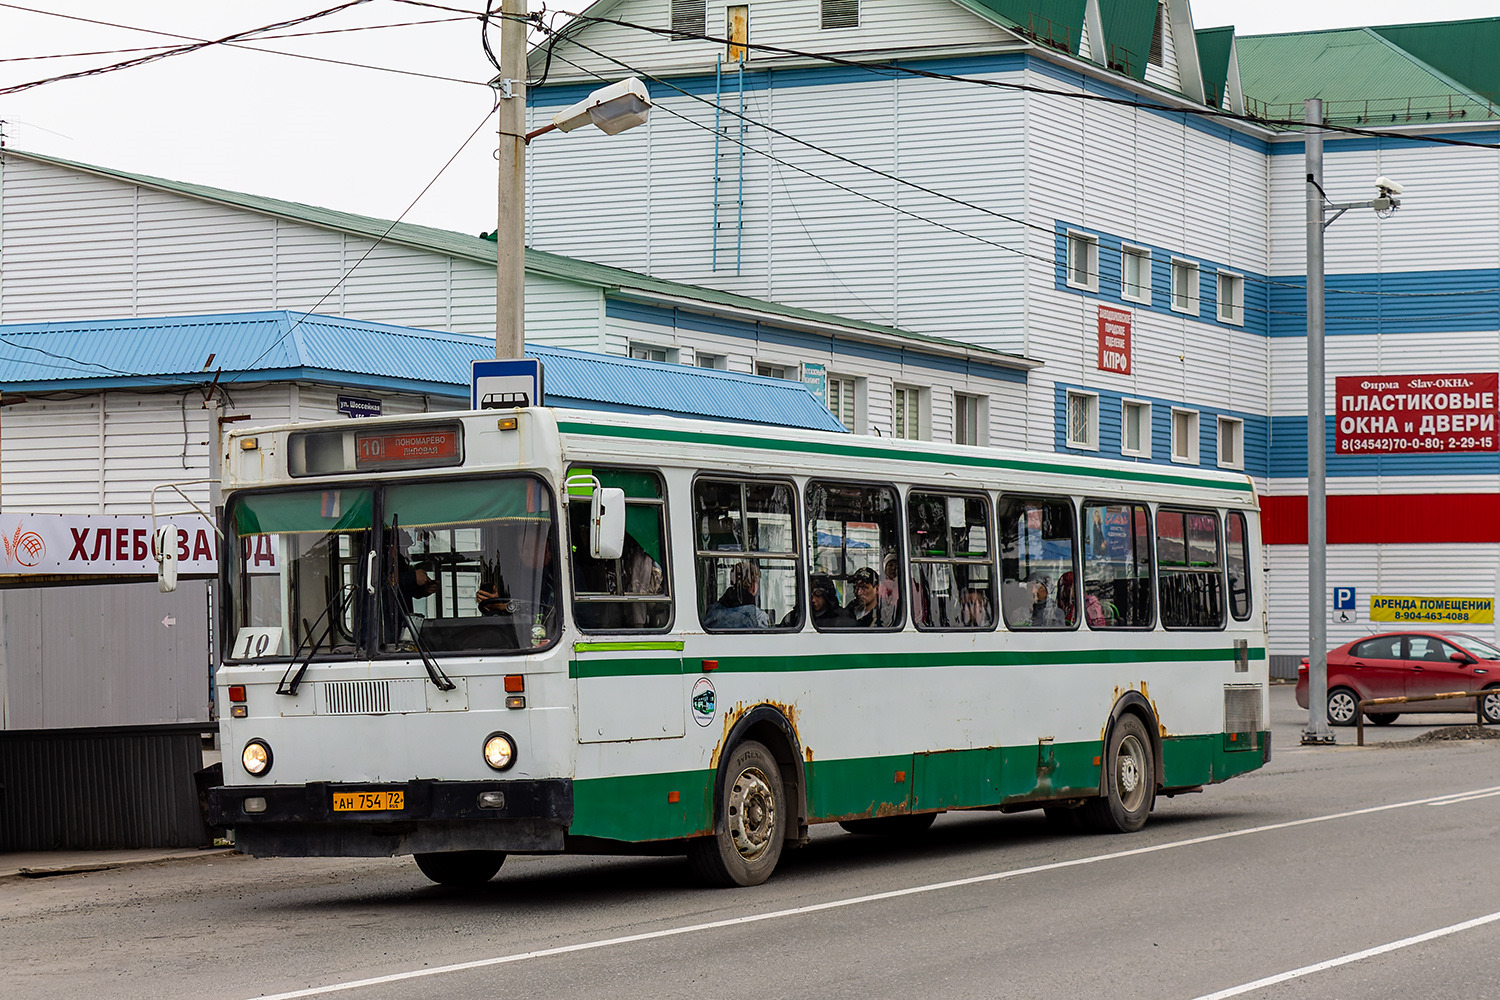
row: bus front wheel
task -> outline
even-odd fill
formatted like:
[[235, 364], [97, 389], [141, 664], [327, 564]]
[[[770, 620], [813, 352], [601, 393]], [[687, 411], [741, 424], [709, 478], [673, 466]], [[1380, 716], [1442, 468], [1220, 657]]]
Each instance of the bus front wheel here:
[[436, 853], [417, 853], [413, 858], [424, 875], [435, 883], [450, 886], [477, 886], [489, 881], [499, 870], [505, 858], [505, 853], [496, 851], [457, 851]]
[[778, 764], [766, 746], [748, 739], [735, 746], [722, 773], [722, 783], [718, 791], [718, 818], [713, 835], [694, 839], [688, 843], [688, 860], [696, 878], [710, 886], [756, 886], [769, 879], [781, 855], [787, 819], [785, 797]]
[[1086, 801], [1081, 808], [1084, 822], [1094, 831], [1109, 833], [1135, 832], [1144, 826], [1154, 805], [1156, 772], [1152, 744], [1144, 725], [1136, 715], [1124, 714], [1111, 726], [1105, 757], [1104, 794]]

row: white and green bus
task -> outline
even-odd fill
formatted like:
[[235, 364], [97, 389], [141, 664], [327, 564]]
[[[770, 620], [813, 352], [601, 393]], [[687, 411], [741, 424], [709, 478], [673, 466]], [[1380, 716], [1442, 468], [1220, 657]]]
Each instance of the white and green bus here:
[[219, 697], [225, 765], [207, 800], [211, 823], [232, 830], [237, 849], [260, 856], [392, 856], [410, 853], [433, 881], [458, 884], [489, 880], [508, 853], [683, 853], [704, 882], [759, 884], [814, 823], [836, 822], [855, 834], [918, 834], [946, 809], [1044, 810], [1057, 822], [1122, 833], [1141, 828], [1157, 800], [1256, 769], [1269, 758], [1266, 632], [1257, 499], [1246, 477], [1195, 469], [666, 418], [528, 408], [235, 430], [226, 437]]

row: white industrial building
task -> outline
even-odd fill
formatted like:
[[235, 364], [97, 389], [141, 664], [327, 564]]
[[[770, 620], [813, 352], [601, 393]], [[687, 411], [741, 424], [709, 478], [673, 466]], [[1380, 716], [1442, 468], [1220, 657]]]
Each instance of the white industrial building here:
[[[1500, 91], [1500, 20], [1237, 38], [1231, 28], [1196, 29], [1188, 0], [902, 0], [764, 0], [749, 5], [698, 0], [602, 0], [532, 55], [531, 121], [539, 124], [602, 80], [634, 73], [650, 80], [657, 107], [648, 130], [532, 146], [528, 242], [546, 250], [1025, 355], [1041, 362], [1011, 418], [1025, 445], [1157, 463], [1243, 469], [1262, 494], [1269, 556], [1272, 670], [1285, 676], [1306, 651], [1305, 173], [1300, 121], [1305, 98], [1324, 98], [1329, 123], [1359, 130], [1325, 139], [1324, 185], [1331, 202], [1368, 201], [1381, 174], [1405, 184], [1403, 208], [1390, 219], [1352, 210], [1327, 230], [1330, 586], [1355, 590], [1361, 603], [1348, 623], [1329, 627], [1332, 643], [1365, 633], [1374, 593], [1495, 598], [1500, 552], [1500, 466], [1491, 395], [1487, 437], [1449, 437], [1424, 451], [1336, 452], [1336, 378], [1474, 373], [1492, 381], [1500, 363], [1500, 121], [1488, 96]], [[617, 194], [605, 219], [568, 197], [603, 155], [637, 164], [639, 180]], [[863, 404], [866, 432], [892, 427], [898, 395], [833, 366], [828, 372]], [[934, 438], [950, 427], [951, 396], [918, 381], [909, 390], [929, 400]]]

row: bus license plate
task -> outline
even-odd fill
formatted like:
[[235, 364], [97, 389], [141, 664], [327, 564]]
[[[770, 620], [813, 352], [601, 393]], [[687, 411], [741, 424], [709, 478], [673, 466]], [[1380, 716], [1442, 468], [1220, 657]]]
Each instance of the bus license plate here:
[[404, 809], [404, 790], [381, 790], [380, 791], [342, 792], [333, 792], [333, 810], [338, 811], [398, 811]]

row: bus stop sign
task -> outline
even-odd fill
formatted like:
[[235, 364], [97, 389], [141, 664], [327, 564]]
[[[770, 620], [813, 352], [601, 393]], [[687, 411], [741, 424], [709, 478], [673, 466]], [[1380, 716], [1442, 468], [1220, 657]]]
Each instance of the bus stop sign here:
[[502, 409], [543, 405], [543, 374], [541, 362], [534, 358], [478, 360], [472, 362], [471, 375], [471, 409]]

